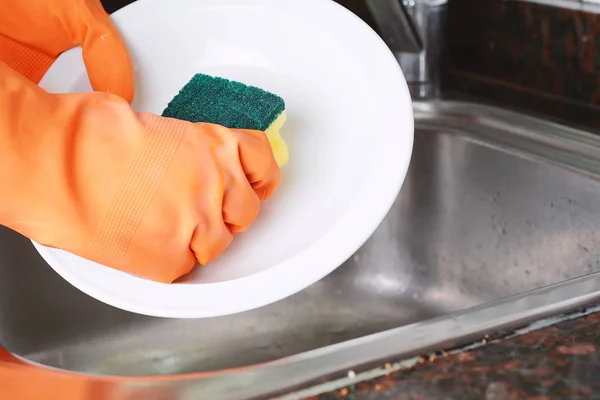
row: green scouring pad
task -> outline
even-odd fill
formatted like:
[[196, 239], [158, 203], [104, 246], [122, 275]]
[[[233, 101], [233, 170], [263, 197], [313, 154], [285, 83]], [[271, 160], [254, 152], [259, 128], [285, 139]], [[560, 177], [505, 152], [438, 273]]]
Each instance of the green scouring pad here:
[[161, 116], [175, 118], [192, 122], [205, 122], [218, 124], [233, 129], [248, 129], [264, 131], [269, 139], [277, 163], [282, 166], [288, 162], [288, 153], [287, 146], [281, 137], [279, 131], [286, 121], [285, 102], [281, 97], [259, 88], [223, 78], [198, 73], [190, 80], [168, 104]]

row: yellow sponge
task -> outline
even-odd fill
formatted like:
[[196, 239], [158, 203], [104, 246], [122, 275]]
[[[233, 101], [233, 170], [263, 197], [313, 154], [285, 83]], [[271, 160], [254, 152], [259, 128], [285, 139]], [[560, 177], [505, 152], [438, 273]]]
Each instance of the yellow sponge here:
[[270, 143], [273, 150], [274, 156], [279, 166], [283, 166], [287, 163], [289, 158], [287, 145], [281, 136], [280, 131], [287, 119], [286, 111], [284, 110], [276, 119], [265, 131]]

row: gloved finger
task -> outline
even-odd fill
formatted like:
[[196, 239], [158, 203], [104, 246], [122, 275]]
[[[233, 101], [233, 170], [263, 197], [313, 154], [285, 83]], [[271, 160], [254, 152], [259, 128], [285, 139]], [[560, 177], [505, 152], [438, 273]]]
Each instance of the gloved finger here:
[[268, 199], [275, 191], [278, 186], [280, 178], [280, 170], [274, 157], [272, 149], [264, 132], [252, 130], [234, 130], [239, 139], [239, 155], [243, 170], [247, 179], [258, 196], [262, 200]]
[[241, 168], [234, 170], [230, 178], [233, 182], [227, 189], [224, 194], [223, 205], [223, 220], [232, 232], [243, 232], [247, 230], [258, 215], [260, 208], [260, 200], [256, 192], [255, 192], [245, 176]]
[[133, 68], [129, 53], [121, 36], [98, 0], [86, 0], [87, 7], [82, 7], [79, 22], [80, 26], [73, 29], [76, 41], [82, 48], [83, 58], [91, 85], [94, 90], [112, 93], [122, 97], [131, 103], [134, 96], [134, 77]]
[[280, 178], [280, 172], [279, 168], [275, 162], [276, 168], [271, 170], [269, 176], [262, 180], [258, 182], [252, 184], [253, 189], [258, 196], [260, 200], [266, 200], [270, 198], [275, 192], [279, 184]]
[[197, 199], [197, 216], [198, 220], [190, 241], [190, 247], [197, 261], [202, 265], [206, 265], [216, 258], [229, 246], [233, 239], [233, 235], [226, 225], [223, 219], [223, 214], [224, 192], [227, 181], [227, 176], [219, 172], [216, 164], [208, 162], [202, 167], [207, 173], [202, 185], [202, 191], [211, 194], [209, 197], [203, 196]]
[[218, 213], [207, 213], [200, 216], [200, 221], [193, 233], [190, 243], [190, 248], [193, 252], [199, 264], [206, 265], [219, 256], [231, 243], [233, 239], [233, 235], [222, 220], [221, 211], [219, 208]]

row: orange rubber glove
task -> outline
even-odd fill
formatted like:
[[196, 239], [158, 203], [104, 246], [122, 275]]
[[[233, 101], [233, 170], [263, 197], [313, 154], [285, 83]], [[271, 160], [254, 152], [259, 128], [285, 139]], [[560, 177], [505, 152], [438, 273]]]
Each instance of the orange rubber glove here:
[[[206, 264], [218, 256], [232, 241], [232, 232], [244, 231], [257, 216], [260, 200], [269, 197], [279, 182], [279, 169], [263, 132], [234, 130], [211, 124], [194, 124], [147, 114], [134, 114], [127, 102], [133, 99], [133, 73], [126, 47], [98, 0], [2, 0], [0, 19], [0, 144], [0, 223], [42, 244], [67, 250], [97, 262], [156, 281], [171, 282], [190, 271], [196, 262]], [[50, 95], [35, 85], [60, 53], [77, 45], [82, 45], [84, 60], [92, 86], [103, 93]]]
[[261, 199], [267, 199], [279, 183], [279, 171], [266, 135], [261, 131], [231, 130], [218, 125], [201, 123], [195, 124], [145, 113], [136, 114], [123, 98], [108, 93], [50, 94], [0, 62], [0, 223], [42, 244], [64, 249], [99, 263], [160, 282], [170, 282], [189, 272], [196, 262], [206, 264], [219, 255], [232, 241], [232, 233], [246, 230], [258, 214]]
[[76, 46], [81, 46], [84, 61], [92, 87], [97, 90], [116, 94], [131, 102], [134, 95], [134, 76], [131, 61], [126, 47], [119, 33], [110, 20], [99, 0], [1, 0], [0, 25], [0, 59], [12, 68], [37, 84], [50, 66], [61, 53]]
[[86, 379], [84, 375], [71, 375], [50, 369], [28, 364], [11, 355], [8, 351], [0, 347], [0, 398], [16, 400], [34, 399], [55, 400], [91, 400], [102, 399], [103, 389], [102, 385], [92, 382], [90, 378]]
[[[173, 398], [171, 390], [167, 387], [152, 384], [153, 382], [181, 380], [187, 379], [181, 377], [161, 377], [149, 378], [145, 377], [135, 378], [102, 377], [63, 371], [30, 363], [17, 358], [0, 346], [0, 399], [5, 400], [122, 400], [145, 399], [166, 399]], [[192, 375], [188, 375], [187, 380], [196, 378]], [[137, 383], [141, 383], [138, 387]]]

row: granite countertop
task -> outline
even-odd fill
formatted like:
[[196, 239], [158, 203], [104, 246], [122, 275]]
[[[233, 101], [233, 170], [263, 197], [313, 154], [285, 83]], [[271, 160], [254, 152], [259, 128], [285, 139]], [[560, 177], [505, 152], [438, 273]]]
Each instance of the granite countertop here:
[[364, 381], [323, 394], [304, 398], [308, 400], [330, 400], [342, 398], [350, 400], [371, 400], [378, 399], [411, 400], [432, 399], [455, 400], [483, 399], [488, 400], [507, 400], [600, 399], [600, 320], [600, 313], [596, 307], [589, 312], [582, 312], [564, 317], [560, 322], [524, 333], [479, 343], [457, 351], [428, 358], [423, 356], [414, 366], [397, 370], [380, 377]]

